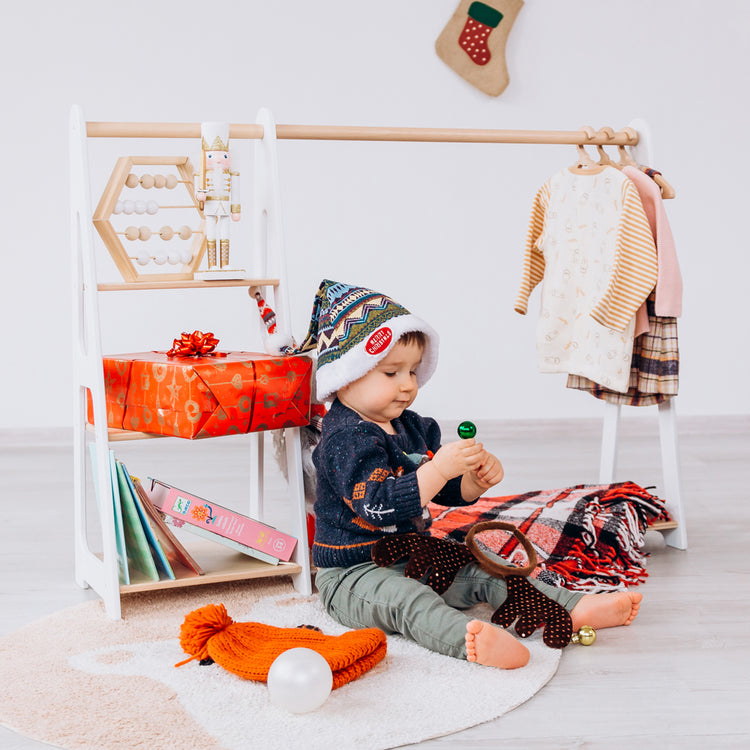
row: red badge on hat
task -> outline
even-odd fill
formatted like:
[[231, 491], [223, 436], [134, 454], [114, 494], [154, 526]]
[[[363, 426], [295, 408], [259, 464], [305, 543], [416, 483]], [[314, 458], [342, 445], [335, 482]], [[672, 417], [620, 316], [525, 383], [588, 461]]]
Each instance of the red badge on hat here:
[[381, 352], [389, 346], [393, 337], [392, 330], [388, 327], [383, 326], [374, 332], [367, 341], [365, 349], [368, 354], [375, 355]]

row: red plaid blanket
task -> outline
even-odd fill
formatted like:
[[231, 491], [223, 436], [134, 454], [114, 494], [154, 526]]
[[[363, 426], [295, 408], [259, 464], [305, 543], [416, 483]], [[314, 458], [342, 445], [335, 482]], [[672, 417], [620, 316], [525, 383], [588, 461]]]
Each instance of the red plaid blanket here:
[[[642, 552], [645, 532], [649, 524], [657, 520], [670, 520], [663, 501], [635, 483], [626, 482], [606, 485], [580, 485], [567, 488], [529, 492], [521, 495], [480, 499], [472, 506], [449, 508], [433, 504], [429, 505], [433, 520], [431, 535], [462, 542], [471, 526], [482, 521], [499, 520], [515, 524], [536, 548], [539, 564], [531, 575], [552, 585], [590, 593], [616, 590], [642, 583], [648, 575], [644, 565], [647, 555]], [[526, 564], [526, 553], [513, 535], [501, 530], [489, 530], [475, 537], [480, 546], [519, 566]]]

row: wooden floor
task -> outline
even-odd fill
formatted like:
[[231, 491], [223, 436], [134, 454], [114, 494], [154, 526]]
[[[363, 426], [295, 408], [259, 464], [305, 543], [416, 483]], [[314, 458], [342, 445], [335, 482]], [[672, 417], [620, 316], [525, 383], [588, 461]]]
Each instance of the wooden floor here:
[[[684, 497], [687, 509], [688, 551], [665, 547], [661, 534], [649, 532], [649, 579], [641, 589], [646, 599], [633, 626], [602, 632], [593, 648], [567, 647], [556, 675], [532, 700], [496, 721], [419, 745], [427, 749], [492, 748], [514, 749], [621, 748], [750, 748], [750, 417], [681, 419], [679, 425]], [[37, 618], [94, 596], [75, 587], [73, 569], [70, 435], [57, 432], [0, 433], [0, 473], [2, 484], [0, 634], [5, 634]], [[507, 476], [494, 495], [597, 481], [600, 425], [585, 420], [562, 422], [517, 422], [480, 424], [480, 437], [503, 461]], [[154, 440], [117, 443], [117, 453], [134, 473], [154, 475], [198, 493], [242, 501], [246, 439], [230, 437], [209, 441]], [[655, 414], [623, 419], [617, 479], [658, 486], [661, 482], [658, 434]], [[287, 509], [281, 480], [268, 485], [269, 522], [283, 526]], [[16, 750], [49, 747], [0, 728], [0, 748]], [[450, 709], [450, 686], [424, 686]]]

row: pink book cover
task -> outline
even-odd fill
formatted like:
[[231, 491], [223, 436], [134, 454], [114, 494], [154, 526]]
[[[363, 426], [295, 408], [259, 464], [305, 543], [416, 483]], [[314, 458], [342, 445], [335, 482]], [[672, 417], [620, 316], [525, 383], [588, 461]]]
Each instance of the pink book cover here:
[[152, 480], [168, 490], [164, 498], [159, 492], [160, 511], [190, 524], [207, 528], [215, 533], [276, 557], [286, 562], [290, 560], [297, 542], [295, 538], [249, 517], [156, 480]]

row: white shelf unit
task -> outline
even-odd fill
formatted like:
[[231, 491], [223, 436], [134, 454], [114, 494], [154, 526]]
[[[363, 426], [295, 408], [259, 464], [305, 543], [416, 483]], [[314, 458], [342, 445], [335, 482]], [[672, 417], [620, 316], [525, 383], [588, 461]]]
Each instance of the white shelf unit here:
[[[268, 111], [259, 112], [257, 129], [264, 135], [255, 138], [255, 197], [253, 210], [254, 242], [253, 269], [257, 278], [227, 281], [149, 281], [110, 283], [98, 283], [94, 248], [88, 150], [89, 137], [154, 137], [154, 133], [139, 127], [122, 133], [86, 122], [79, 107], [72, 108], [70, 122], [71, 230], [74, 370], [74, 520], [75, 578], [80, 587], [91, 587], [102, 599], [110, 619], [121, 618], [121, 595], [133, 592], [275, 576], [291, 576], [295, 589], [306, 595], [312, 592], [311, 569], [307, 533], [299, 428], [285, 428], [288, 487], [293, 507], [290, 532], [298, 541], [292, 561], [274, 566], [234, 552], [218, 544], [197, 540], [188, 546], [203, 569], [205, 575], [164, 581], [121, 585], [118, 576], [114, 510], [108, 458], [110, 442], [158, 436], [124, 430], [111, 430], [107, 428], [99, 304], [99, 295], [110, 291], [153, 289], [153, 293], [170, 294], [169, 290], [186, 288], [259, 287], [275, 308], [279, 330], [286, 330], [290, 311], [285, 291], [286, 274], [275, 143], [275, 126]], [[262, 521], [264, 516], [264, 433], [251, 433], [246, 436], [249, 444], [250, 485], [248, 515]], [[86, 479], [87, 443], [92, 439], [96, 445], [96, 459], [92, 466], [93, 481], [99, 488], [99, 521], [101, 528], [101, 554], [91, 550], [87, 533], [87, 511], [93, 499]], [[192, 127], [187, 134], [177, 128], [158, 129], [155, 137], [199, 137]], [[93, 424], [87, 425], [87, 390], [92, 394]]]

